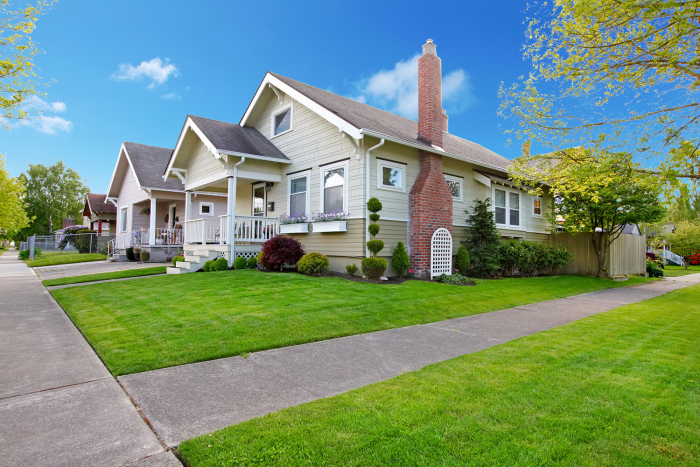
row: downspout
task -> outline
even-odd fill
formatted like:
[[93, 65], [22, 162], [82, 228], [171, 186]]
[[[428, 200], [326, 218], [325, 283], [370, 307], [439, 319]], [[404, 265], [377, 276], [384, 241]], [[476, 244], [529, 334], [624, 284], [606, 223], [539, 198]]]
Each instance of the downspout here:
[[[383, 146], [386, 140], [382, 138], [380, 142], [376, 145], [370, 148], [366, 152], [366, 161], [365, 172], [366, 181], [365, 179], [366, 191], [365, 209], [366, 213], [365, 216], [366, 220], [365, 233], [365, 242], [369, 241], [369, 234], [368, 230], [370, 223], [370, 219], [369, 217], [370, 213], [366, 206], [366, 203], [369, 202], [370, 196], [370, 153], [375, 149], [377, 149]], [[369, 257], [369, 250], [366, 249], [366, 257]]]
[[238, 166], [245, 162], [246, 158], [245, 156], [241, 156], [241, 160], [234, 165], [233, 170], [233, 177], [229, 179], [228, 187], [229, 193], [228, 199], [227, 214], [229, 215], [228, 224], [227, 240], [229, 253], [229, 266], [233, 265], [235, 252], [234, 247], [235, 240], [234, 239], [236, 207], [236, 196], [237, 186]]

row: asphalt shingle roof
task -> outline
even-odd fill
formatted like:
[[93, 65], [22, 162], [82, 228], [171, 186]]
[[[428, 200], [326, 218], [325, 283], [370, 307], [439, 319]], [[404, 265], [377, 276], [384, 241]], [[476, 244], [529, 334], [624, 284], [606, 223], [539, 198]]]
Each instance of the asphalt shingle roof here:
[[184, 186], [179, 179], [168, 179], [164, 181], [162, 177], [165, 171], [173, 150], [171, 149], [145, 145], [136, 143], [125, 142], [124, 145], [132, 164], [139, 183], [142, 187], [173, 190], [180, 190], [184, 191]]
[[100, 212], [107, 213], [116, 213], [116, 206], [111, 203], [105, 202], [107, 196], [104, 194], [87, 193], [87, 198], [91, 211], [96, 213]]

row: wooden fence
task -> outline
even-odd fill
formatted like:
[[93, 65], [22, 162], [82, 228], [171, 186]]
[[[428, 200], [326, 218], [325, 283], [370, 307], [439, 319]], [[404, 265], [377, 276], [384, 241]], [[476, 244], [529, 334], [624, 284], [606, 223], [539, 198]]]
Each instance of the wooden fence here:
[[[633, 275], [646, 273], [646, 236], [623, 234], [612, 243], [605, 266], [608, 276]], [[574, 256], [572, 261], [558, 272], [563, 274], [595, 275], [597, 271], [597, 260], [591, 239], [592, 233], [584, 233], [573, 235], [566, 233], [553, 235], [554, 243], [562, 245], [568, 248]]]

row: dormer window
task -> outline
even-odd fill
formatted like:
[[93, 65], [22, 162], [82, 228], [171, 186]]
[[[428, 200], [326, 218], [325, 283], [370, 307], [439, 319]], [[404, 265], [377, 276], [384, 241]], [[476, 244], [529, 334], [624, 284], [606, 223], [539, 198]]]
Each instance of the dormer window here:
[[277, 112], [272, 115], [272, 137], [280, 135], [292, 130], [292, 109], [291, 105], [290, 105]]

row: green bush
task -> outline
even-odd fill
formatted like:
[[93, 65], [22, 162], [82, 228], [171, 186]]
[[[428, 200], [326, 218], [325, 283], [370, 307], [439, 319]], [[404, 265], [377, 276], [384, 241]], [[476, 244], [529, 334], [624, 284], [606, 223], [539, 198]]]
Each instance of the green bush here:
[[463, 276], [467, 276], [469, 270], [471, 266], [470, 258], [469, 253], [466, 247], [463, 244], [458, 250], [455, 261], [455, 267], [459, 272]]
[[82, 254], [87, 253], [97, 253], [97, 231], [93, 230], [85, 229], [83, 230], [79, 230], [75, 232], [74, 239], [74, 245], [78, 251]]
[[371, 257], [369, 258], [364, 258], [361, 263], [363, 275], [372, 280], [378, 280], [382, 277], [388, 266], [388, 264], [386, 260], [382, 258]]
[[[380, 251], [384, 248], [384, 243], [382, 240], [374, 239], [373, 240], [369, 240], [367, 243], [367, 247], [369, 251], [373, 253], [374, 257]], [[375, 225], [377, 224], [373, 224], [371, 225]]]
[[234, 261], [233, 265], [236, 270], [246, 269], [247, 267], [247, 261], [245, 257], [239, 256]]
[[469, 226], [467, 229], [467, 238], [463, 243], [467, 248], [472, 264], [472, 269], [475, 276], [490, 276], [496, 273], [499, 269], [499, 261], [500, 233], [496, 227], [494, 212], [490, 209], [491, 203], [490, 197], [483, 201], [478, 199], [474, 200], [473, 212], [465, 211], [468, 216], [467, 222]]
[[410, 261], [409, 256], [402, 242], [398, 242], [392, 256], [392, 266], [398, 277], [401, 277], [405, 276], [410, 266]]
[[[367, 205], [368, 210], [372, 213], [376, 213], [382, 210], [383, 207], [381, 202], [376, 198], [372, 198], [368, 200]], [[374, 223], [377, 220], [373, 220]], [[377, 219], [378, 221], [378, 216]]]
[[375, 213], [371, 213], [369, 217], [371, 221], [376, 223], [380, 218], [380, 215]]
[[372, 236], [376, 236], [378, 233], [380, 229], [380, 227], [378, 224], [374, 223], [373, 223], [368, 226], [368, 230], [369, 232]]
[[346, 272], [351, 276], [355, 276], [353, 275], [357, 272], [358, 268], [356, 265], [357, 264], [348, 265], [350, 264], [346, 265]]
[[658, 263], [648, 258], [647, 257], [646, 266], [646, 270], [650, 277], [663, 277], [664, 273], [662, 269], [660, 268]]
[[25, 250], [20, 251], [18, 256], [20, 260], [27, 260], [29, 257], [29, 253], [30, 253], [29, 249], [25, 249]]
[[172, 261], [173, 265], [173, 267], [176, 267], [177, 265], [176, 263], [179, 261], [185, 261], [185, 257], [180, 255], [181, 256], [175, 256]]
[[221, 257], [216, 259], [211, 267], [212, 272], [213, 271], [224, 271], [228, 269], [228, 261], [225, 257]]
[[204, 263], [203, 270], [205, 272], [209, 272], [213, 269], [212, 268], [214, 262], [213, 260], [209, 260]]
[[125, 249], [125, 250], [127, 258], [130, 261], [135, 261], [135, 257], [134, 252], [132, 247], [129, 247]]
[[541, 272], [548, 274], [553, 274], [554, 270], [562, 267], [572, 259], [572, 255], [566, 248], [549, 244], [538, 243], [526, 241], [509, 241], [502, 242], [499, 248], [499, 259], [500, 267], [505, 276], [513, 276], [517, 274], [523, 277], [534, 276]]
[[150, 256], [149, 252], [143, 251], [141, 251], [140, 254], [140, 258], [141, 262], [148, 262], [150, 258]]
[[448, 284], [459, 285], [467, 283], [469, 280], [468, 278], [456, 272], [455, 274], [449, 275], [443, 274], [435, 278], [435, 281], [442, 283]]
[[248, 269], [256, 269], [258, 265], [258, 261], [257, 257], [253, 256], [248, 259], [246, 265]]
[[312, 252], [303, 256], [297, 263], [298, 271], [303, 274], [312, 275], [319, 275], [325, 272], [329, 269], [330, 263], [328, 257], [318, 252]]

